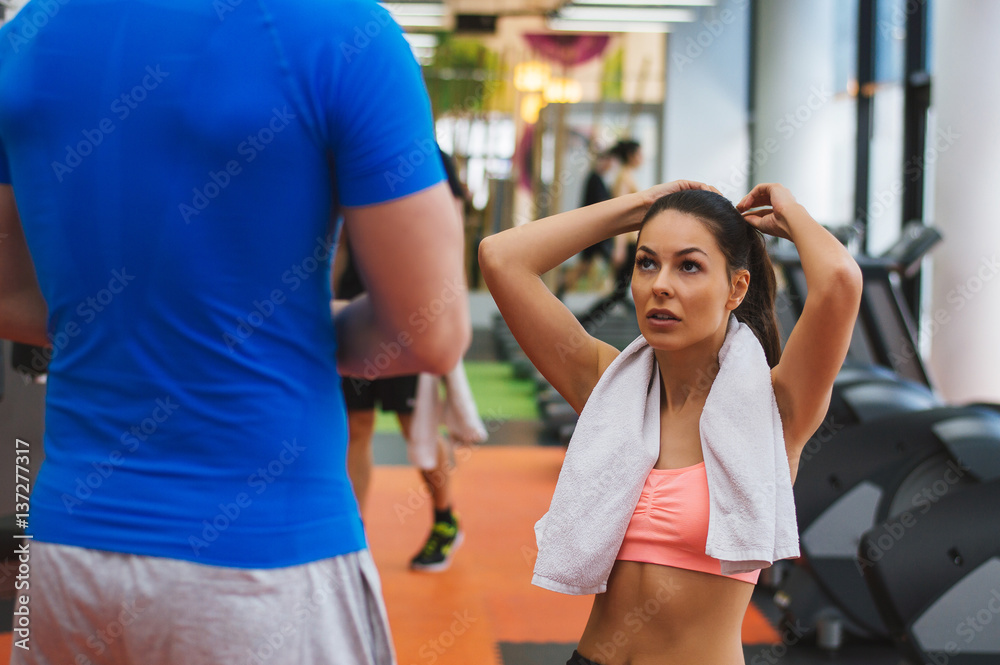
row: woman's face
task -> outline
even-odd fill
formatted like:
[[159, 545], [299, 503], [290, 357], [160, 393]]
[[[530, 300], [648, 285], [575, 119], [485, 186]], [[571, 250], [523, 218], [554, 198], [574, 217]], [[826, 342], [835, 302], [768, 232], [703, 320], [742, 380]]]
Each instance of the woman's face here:
[[731, 282], [727, 272], [726, 260], [714, 237], [705, 224], [693, 216], [673, 210], [667, 210], [646, 222], [640, 234], [631, 287], [641, 332], [653, 349], [678, 350], [709, 338], [728, 321], [728, 315], [745, 295], [749, 274], [746, 270], [736, 271]]
[[632, 153], [628, 159], [628, 166], [634, 168], [638, 168], [642, 164], [643, 158], [641, 147], [639, 147]]

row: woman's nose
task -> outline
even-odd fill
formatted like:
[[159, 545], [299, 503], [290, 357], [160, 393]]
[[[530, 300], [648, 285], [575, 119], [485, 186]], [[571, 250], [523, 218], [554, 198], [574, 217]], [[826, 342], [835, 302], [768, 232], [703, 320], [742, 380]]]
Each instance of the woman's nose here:
[[657, 275], [653, 282], [653, 290], [654, 294], [668, 296], [672, 294], [672, 288], [667, 270], [661, 270]]

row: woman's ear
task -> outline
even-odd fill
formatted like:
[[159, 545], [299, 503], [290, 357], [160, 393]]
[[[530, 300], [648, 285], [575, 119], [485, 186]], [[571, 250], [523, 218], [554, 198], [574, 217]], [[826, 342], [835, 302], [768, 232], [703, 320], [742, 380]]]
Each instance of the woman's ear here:
[[749, 287], [750, 274], [748, 270], [744, 269], [739, 269], [734, 274], [732, 280], [729, 299], [727, 303], [727, 309], [734, 310], [739, 307], [746, 295]]

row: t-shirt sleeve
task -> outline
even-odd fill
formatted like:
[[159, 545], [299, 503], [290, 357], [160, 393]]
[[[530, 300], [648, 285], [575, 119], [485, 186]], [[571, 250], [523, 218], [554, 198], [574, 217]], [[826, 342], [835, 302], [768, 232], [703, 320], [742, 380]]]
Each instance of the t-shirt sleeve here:
[[[12, 182], [6, 149], [3, 140], [2, 134], [0, 134], [0, 184], [11, 184]], [[0, 98], [0, 104], [3, 104], [3, 100]]]
[[357, 29], [345, 32], [334, 53], [338, 61], [336, 80], [330, 88], [333, 99], [327, 100], [329, 127], [339, 202], [346, 206], [360, 206], [384, 202], [417, 192], [443, 180], [445, 176], [435, 138], [431, 107], [420, 69], [400, 28], [385, 9], [375, 3], [346, 3], [343, 20]]
[[7, 159], [7, 155], [4, 146], [2, 137], [0, 137], [0, 184], [11, 184], [10, 170]]

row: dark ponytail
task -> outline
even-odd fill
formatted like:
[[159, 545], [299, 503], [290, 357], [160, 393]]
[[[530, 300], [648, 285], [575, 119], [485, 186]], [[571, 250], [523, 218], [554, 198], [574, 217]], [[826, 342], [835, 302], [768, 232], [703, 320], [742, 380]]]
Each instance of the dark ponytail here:
[[737, 269], [747, 269], [750, 274], [749, 287], [739, 307], [734, 310], [737, 320], [747, 325], [753, 332], [763, 348], [769, 367], [775, 367], [780, 359], [781, 348], [775, 309], [776, 283], [774, 269], [767, 251], [763, 234], [745, 220], [729, 200], [718, 194], [705, 190], [685, 190], [660, 197], [647, 211], [641, 224], [668, 209], [691, 215], [701, 220], [711, 231], [726, 259], [728, 275], [730, 279]]
[[735, 312], [737, 319], [750, 327], [758, 338], [765, 352], [769, 367], [773, 368], [780, 360], [781, 348], [775, 309], [776, 283], [774, 268], [767, 250], [764, 235], [750, 224], [743, 220], [749, 242], [746, 267], [751, 276], [750, 284], [743, 300]]

